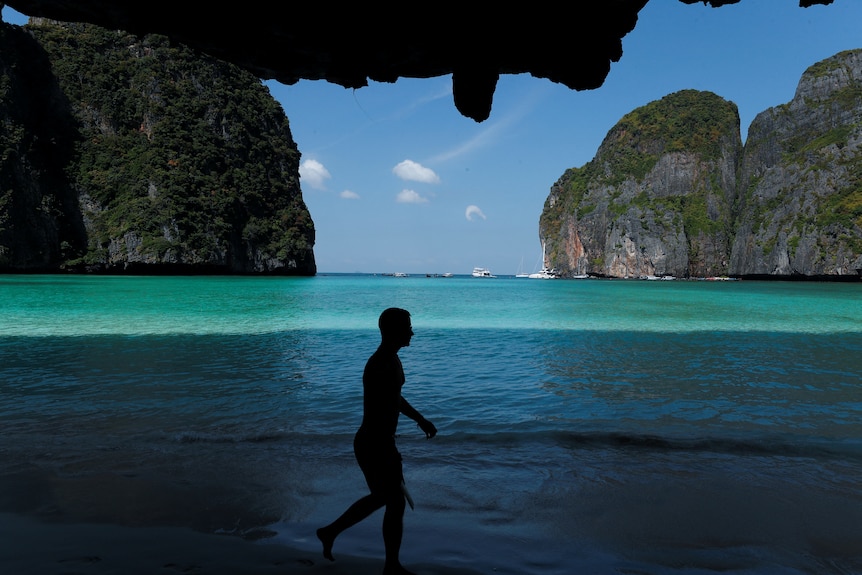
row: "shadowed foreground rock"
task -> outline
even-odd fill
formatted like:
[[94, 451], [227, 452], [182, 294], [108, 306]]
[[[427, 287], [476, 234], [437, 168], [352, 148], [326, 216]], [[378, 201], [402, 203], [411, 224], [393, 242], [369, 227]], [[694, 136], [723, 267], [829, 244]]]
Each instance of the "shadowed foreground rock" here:
[[[462, 114], [479, 122], [489, 118], [498, 75], [526, 73], [560, 83], [574, 90], [596, 89], [603, 84], [612, 64], [622, 58], [622, 38], [636, 26], [638, 13], [649, 0], [589, 0], [512, 10], [498, 6], [493, 12], [460, 2], [440, 2], [402, 12], [382, 3], [343, 4], [334, 13], [315, 3], [276, 3], [263, 0], [248, 0], [238, 9], [217, 8], [214, 4], [199, 5], [200, 9], [187, 9], [173, 1], [119, 2], [112, 0], [14, 0], [6, 3], [21, 13], [68, 22], [85, 22], [138, 34], [157, 33], [237, 65], [262, 78], [292, 84], [301, 79], [325, 80], [350, 88], [364, 87], [369, 81], [394, 82], [400, 77], [424, 78], [452, 74], [455, 105]], [[799, 5], [831, 4], [833, 0], [800, 0]], [[702, 2], [716, 7], [741, 0], [711, 0]], [[679, 0], [689, 5], [702, 0]]]

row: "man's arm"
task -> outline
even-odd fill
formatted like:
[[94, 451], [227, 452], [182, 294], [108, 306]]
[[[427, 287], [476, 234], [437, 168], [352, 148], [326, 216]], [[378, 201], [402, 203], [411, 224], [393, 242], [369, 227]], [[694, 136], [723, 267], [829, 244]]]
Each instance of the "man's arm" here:
[[437, 431], [436, 427], [429, 421], [422, 416], [416, 409], [412, 407], [406, 399], [402, 396], [400, 399], [400, 412], [416, 422], [420, 428], [426, 435], [427, 438], [432, 438], [436, 435]]

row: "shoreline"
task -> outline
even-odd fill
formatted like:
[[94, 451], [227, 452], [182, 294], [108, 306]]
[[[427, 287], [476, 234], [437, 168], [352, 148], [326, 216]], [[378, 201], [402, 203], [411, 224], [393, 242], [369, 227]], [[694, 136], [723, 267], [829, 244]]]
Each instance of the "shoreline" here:
[[[275, 278], [280, 279], [349, 276], [362, 277], [383, 277], [401, 279], [471, 278], [488, 279], [526, 279], [514, 273], [504, 273], [487, 276], [473, 276], [468, 272], [453, 273], [433, 272], [346, 272], [316, 271], [312, 273], [278, 272], [240, 272], [224, 270], [217, 266], [202, 266], [194, 264], [144, 264], [140, 266], [126, 266], [120, 269], [86, 270], [56, 267], [32, 269], [0, 269], [0, 276], [42, 276], [95, 277], [160, 278]], [[855, 268], [855, 273], [837, 274], [720, 274], [713, 276], [675, 276], [670, 274], [655, 276], [612, 276], [597, 272], [573, 276], [561, 275], [547, 279], [570, 280], [639, 281], [645, 280], [708, 281], [732, 281], [804, 283], [862, 283], [862, 268]]]
[[[0, 531], [3, 535], [3, 543], [0, 549], [0, 572], [18, 575], [74, 574], [79, 575], [179, 575], [271, 575], [278, 574], [377, 575], [382, 571], [383, 558], [375, 559], [339, 554], [335, 562], [326, 561], [320, 554], [293, 548], [282, 543], [265, 540], [247, 540], [237, 536], [205, 533], [178, 527], [136, 527], [108, 524], [53, 522], [3, 511], [0, 515]], [[480, 575], [475, 571], [423, 562], [406, 566], [420, 575]]]

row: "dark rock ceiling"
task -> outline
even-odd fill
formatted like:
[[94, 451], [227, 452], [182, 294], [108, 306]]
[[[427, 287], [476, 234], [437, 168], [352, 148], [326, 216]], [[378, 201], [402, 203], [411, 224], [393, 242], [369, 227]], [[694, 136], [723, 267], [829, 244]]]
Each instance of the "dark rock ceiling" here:
[[[9, 0], [5, 4], [26, 15], [70, 22], [85, 22], [138, 34], [157, 33], [244, 68], [262, 78], [292, 84], [300, 80], [325, 80], [351, 89], [365, 86], [369, 81], [394, 82], [400, 77], [426, 78], [452, 74], [455, 106], [462, 114], [480, 122], [489, 117], [499, 75], [526, 73], [563, 84], [574, 91], [601, 87], [613, 63], [622, 57], [622, 38], [636, 26], [638, 13], [649, 0], [580, 0], [546, 9], [528, 4], [487, 12], [463, 2], [438, 2], [397, 10], [379, 3], [347, 4], [337, 7], [329, 3], [301, 2], [285, 3], [268, 0], [246, 0], [240, 4], [203, 3], [190, 5], [172, 0], [123, 1], [119, 0]], [[752, 0], [678, 0], [686, 4], [703, 3], [714, 7]], [[801, 8], [816, 4], [830, 5], [834, 0], [798, 0]]]

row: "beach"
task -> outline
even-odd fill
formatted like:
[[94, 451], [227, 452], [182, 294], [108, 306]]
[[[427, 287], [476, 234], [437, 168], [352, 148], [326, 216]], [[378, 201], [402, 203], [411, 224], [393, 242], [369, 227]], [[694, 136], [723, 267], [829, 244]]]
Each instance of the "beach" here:
[[[4, 513], [0, 517], [0, 564], [5, 575], [249, 575], [302, 574], [341, 575], [379, 575], [383, 560], [338, 555], [334, 563], [324, 559], [321, 555], [262, 540], [250, 541], [235, 536], [200, 533], [192, 530], [173, 527], [127, 527], [103, 524], [84, 524], [40, 521], [33, 518]], [[481, 572], [435, 564], [430, 557], [428, 561], [408, 566], [423, 575], [477, 575]]]

